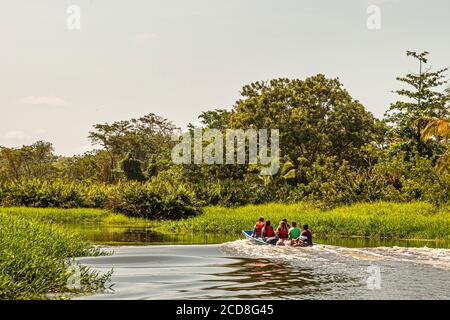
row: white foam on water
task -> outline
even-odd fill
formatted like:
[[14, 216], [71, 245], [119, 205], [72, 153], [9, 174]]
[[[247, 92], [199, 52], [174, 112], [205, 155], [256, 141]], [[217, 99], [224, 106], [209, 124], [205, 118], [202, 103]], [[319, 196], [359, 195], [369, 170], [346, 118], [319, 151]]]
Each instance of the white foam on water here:
[[427, 265], [436, 268], [450, 270], [450, 249], [435, 248], [421, 247], [423, 248], [403, 247], [384, 247], [372, 248], [366, 249], [376, 254], [381, 255], [387, 259], [396, 261], [413, 263]]
[[406, 263], [419, 264], [436, 268], [450, 270], [450, 249], [431, 248], [425, 247], [420, 248], [408, 247], [395, 247], [357, 248], [351, 248], [326, 245], [317, 245], [313, 247], [266, 246], [256, 245], [248, 240], [238, 240], [220, 245], [222, 251], [245, 257], [291, 262], [299, 262], [324, 263], [338, 265], [345, 264], [345, 261], [353, 260], [366, 261], [393, 261]]

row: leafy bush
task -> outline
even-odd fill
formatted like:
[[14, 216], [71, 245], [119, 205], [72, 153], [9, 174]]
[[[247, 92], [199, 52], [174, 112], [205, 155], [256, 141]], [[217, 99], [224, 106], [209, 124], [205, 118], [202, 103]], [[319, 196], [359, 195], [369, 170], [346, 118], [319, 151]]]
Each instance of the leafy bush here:
[[142, 183], [135, 182], [133, 183], [118, 183], [112, 190], [107, 207], [115, 212], [119, 212], [132, 217], [139, 217], [153, 219], [178, 219], [194, 215], [201, 212], [201, 208], [194, 194], [182, 185], [175, 186], [167, 182], [159, 181], [153, 178], [152, 182]]
[[100, 208], [105, 206], [107, 200], [109, 187], [103, 184], [98, 184], [74, 182], [59, 180], [52, 181], [33, 179], [22, 179], [17, 181], [6, 181], [0, 182], [0, 202], [2, 206], [16, 206], [39, 207], [70, 208], [85, 207]]
[[407, 160], [400, 154], [393, 157], [385, 159], [369, 169], [356, 169], [344, 161], [340, 165], [336, 159], [331, 157], [318, 159], [311, 167], [303, 170], [305, 182], [292, 186], [289, 190], [287, 199], [292, 201], [310, 200], [325, 208], [330, 208], [360, 202], [389, 201], [400, 202], [424, 201], [439, 205], [448, 203], [450, 196], [450, 177], [447, 173], [437, 174], [430, 160], [418, 157], [414, 159]]
[[204, 205], [239, 206], [249, 204], [258, 204], [276, 201], [285, 201], [289, 192], [286, 188], [286, 184], [282, 181], [265, 184], [261, 181], [249, 180], [240, 180], [226, 179], [222, 180], [203, 182], [193, 185], [193, 187], [199, 199]]
[[93, 183], [68, 182], [59, 180], [48, 182], [49, 181], [31, 180], [0, 182], [0, 205], [5, 206], [18, 206], [48, 208], [106, 208], [132, 217], [176, 219], [193, 215], [201, 211], [199, 203], [194, 194], [182, 185], [175, 185], [154, 179], [150, 182], [141, 183], [137, 182], [123, 182], [112, 185]]
[[121, 182], [110, 184], [57, 180], [53, 181], [31, 180], [6, 181], [0, 182], [0, 206], [16, 206], [62, 208], [106, 208], [134, 217], [154, 219], [178, 219], [197, 214], [203, 206], [217, 205], [231, 207], [272, 202], [293, 203], [303, 201], [313, 202], [323, 208], [331, 208], [361, 202], [388, 201], [399, 202], [424, 201], [437, 205], [447, 204], [450, 198], [450, 175], [445, 173], [437, 173], [430, 160], [420, 157], [406, 159], [401, 153], [382, 160], [370, 168], [358, 169], [345, 162], [340, 163], [335, 157], [320, 157], [311, 165], [297, 167], [295, 175], [297, 180], [288, 180], [281, 177], [259, 177], [255, 174], [249, 174], [242, 179], [208, 179], [202, 176], [195, 184], [182, 178], [182, 172], [170, 170], [165, 171], [146, 182]]

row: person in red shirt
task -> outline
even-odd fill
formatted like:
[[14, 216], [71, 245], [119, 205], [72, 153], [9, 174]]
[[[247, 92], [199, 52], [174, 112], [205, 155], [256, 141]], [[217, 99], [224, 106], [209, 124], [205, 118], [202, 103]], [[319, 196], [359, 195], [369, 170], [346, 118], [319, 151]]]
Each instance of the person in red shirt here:
[[271, 224], [270, 220], [267, 220], [264, 225], [264, 226], [262, 230], [262, 238], [265, 242], [270, 243], [276, 242], [276, 238], [274, 229], [271, 225]]

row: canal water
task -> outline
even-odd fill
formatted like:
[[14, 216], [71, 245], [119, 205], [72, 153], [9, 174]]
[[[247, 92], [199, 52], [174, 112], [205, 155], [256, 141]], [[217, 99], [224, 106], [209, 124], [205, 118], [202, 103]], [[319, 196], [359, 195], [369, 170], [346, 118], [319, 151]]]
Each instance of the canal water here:
[[274, 247], [255, 245], [234, 235], [210, 236], [186, 236], [157, 234], [146, 228], [109, 227], [101, 226], [72, 226], [88, 239], [102, 246], [113, 255], [98, 257], [79, 258], [79, 262], [102, 272], [114, 271], [111, 279], [112, 289], [92, 296], [77, 297], [80, 299], [308, 299], [450, 299], [450, 251], [448, 243], [408, 241], [370, 241], [366, 239], [319, 239], [320, 245], [310, 248]]

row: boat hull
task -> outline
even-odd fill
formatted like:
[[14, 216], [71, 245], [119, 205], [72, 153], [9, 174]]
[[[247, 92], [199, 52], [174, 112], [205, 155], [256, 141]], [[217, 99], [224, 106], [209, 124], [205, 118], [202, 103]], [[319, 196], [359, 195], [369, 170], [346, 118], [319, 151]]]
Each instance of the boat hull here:
[[259, 238], [256, 238], [252, 237], [252, 234], [253, 232], [249, 230], [244, 230], [243, 233], [247, 239], [248, 239], [253, 243], [259, 245], [271, 245]]

